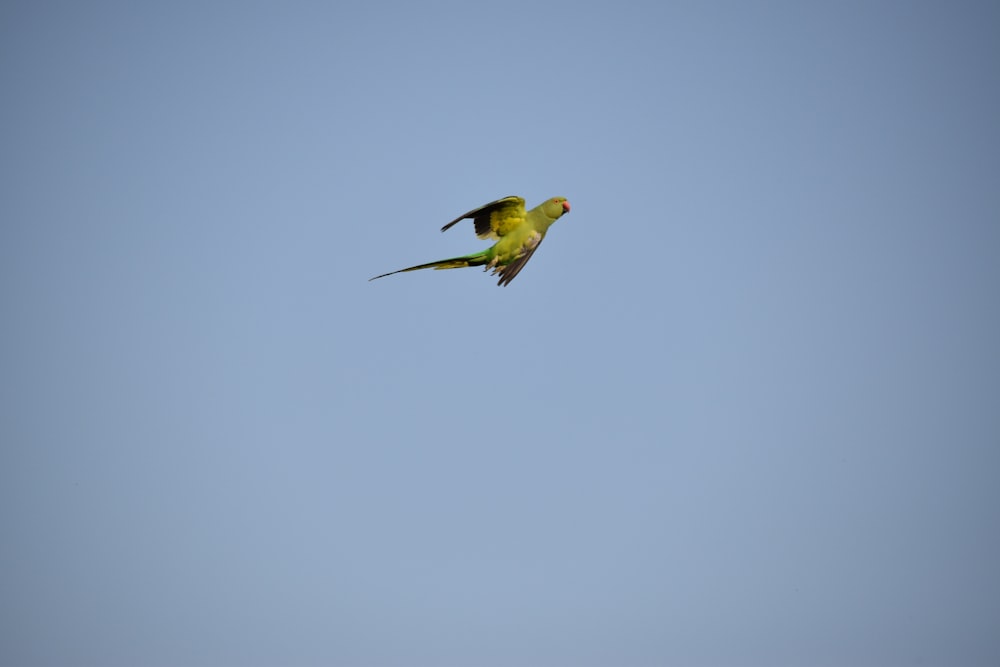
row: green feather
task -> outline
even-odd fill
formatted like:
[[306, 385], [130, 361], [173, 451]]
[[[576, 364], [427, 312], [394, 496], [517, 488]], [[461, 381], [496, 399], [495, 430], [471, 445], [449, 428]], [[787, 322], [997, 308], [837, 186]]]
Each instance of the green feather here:
[[375, 276], [372, 280], [399, 273], [431, 268], [436, 270], [485, 265], [486, 269], [501, 277], [497, 285], [504, 286], [510, 283], [532, 256], [544, 238], [549, 227], [570, 209], [569, 201], [561, 197], [553, 198], [526, 212], [524, 198], [509, 196], [465, 213], [442, 227], [444, 232], [462, 220], [472, 219], [478, 237], [498, 239], [495, 244], [482, 252], [418, 265]]

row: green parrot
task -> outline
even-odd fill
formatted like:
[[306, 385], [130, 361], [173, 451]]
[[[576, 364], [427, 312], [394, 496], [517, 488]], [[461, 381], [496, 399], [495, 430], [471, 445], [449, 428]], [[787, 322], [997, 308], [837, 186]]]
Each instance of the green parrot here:
[[463, 219], [473, 219], [476, 235], [481, 239], [496, 239], [497, 243], [483, 251], [463, 256], [423, 264], [376, 276], [369, 280], [373, 280], [397, 273], [432, 268], [439, 270], [485, 265], [484, 270], [492, 270], [493, 275], [500, 275], [498, 286], [505, 286], [513, 280], [531, 257], [544, 238], [549, 227], [565, 213], [570, 212], [570, 204], [565, 197], [551, 198], [529, 211], [525, 211], [525, 199], [515, 196], [508, 196], [465, 213], [442, 227], [442, 233]]

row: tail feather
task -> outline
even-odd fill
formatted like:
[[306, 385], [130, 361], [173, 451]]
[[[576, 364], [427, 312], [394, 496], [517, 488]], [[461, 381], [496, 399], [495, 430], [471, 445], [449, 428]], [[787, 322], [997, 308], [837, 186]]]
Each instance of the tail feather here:
[[479, 253], [422, 264], [402, 269], [379, 275], [369, 279], [370, 281], [399, 273], [432, 268], [436, 270], [461, 268], [484, 265], [490, 261], [488, 250]]

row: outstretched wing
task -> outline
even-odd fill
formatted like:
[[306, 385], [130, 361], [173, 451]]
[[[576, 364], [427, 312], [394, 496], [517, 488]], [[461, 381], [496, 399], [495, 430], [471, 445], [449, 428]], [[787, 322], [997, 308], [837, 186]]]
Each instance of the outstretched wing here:
[[473, 219], [477, 236], [481, 239], [498, 239], [526, 222], [525, 199], [515, 196], [508, 196], [468, 212], [459, 217], [442, 227], [442, 232], [464, 219]]
[[506, 265], [498, 269], [495, 273], [500, 276], [497, 286], [507, 286], [518, 274], [525, 265], [531, 258], [544, 238], [544, 235], [536, 233], [529, 237], [519, 256]]

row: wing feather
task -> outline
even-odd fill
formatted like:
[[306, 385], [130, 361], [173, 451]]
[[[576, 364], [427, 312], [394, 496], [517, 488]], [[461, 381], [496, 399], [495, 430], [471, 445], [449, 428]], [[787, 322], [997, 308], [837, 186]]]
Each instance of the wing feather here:
[[498, 286], [507, 286], [518, 274], [530, 259], [545, 237], [541, 237], [534, 245], [528, 246], [523, 254], [505, 266], [500, 268], [496, 273], [501, 279], [497, 282]]
[[525, 199], [515, 196], [508, 196], [467, 212], [442, 227], [441, 232], [445, 231], [461, 221], [467, 219], [473, 219], [476, 234], [481, 239], [498, 239], [526, 222]]

